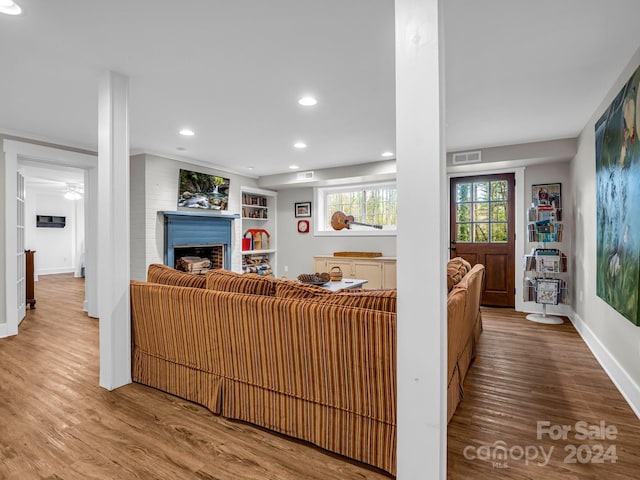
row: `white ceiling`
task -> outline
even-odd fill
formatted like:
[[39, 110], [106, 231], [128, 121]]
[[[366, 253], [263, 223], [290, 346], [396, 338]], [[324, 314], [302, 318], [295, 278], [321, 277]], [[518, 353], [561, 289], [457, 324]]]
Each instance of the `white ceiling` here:
[[[381, 160], [381, 152], [395, 149], [394, 62], [393, 0], [122, 0], [100, 1], [72, 0], [17, 0], [25, 14], [18, 17], [0, 15], [0, 131], [97, 150], [97, 91], [101, 73], [110, 68], [130, 77], [130, 141], [133, 152], [145, 152], [208, 163], [255, 176], [286, 172], [291, 163], [309, 169]], [[445, 33], [447, 150], [451, 151], [577, 136], [640, 43], [640, 31], [637, 27], [638, 0], [445, 0]], [[319, 105], [305, 109], [296, 103], [302, 94], [316, 94]], [[196, 130], [196, 137], [184, 138], [176, 132], [186, 126]], [[299, 139], [309, 146], [302, 152], [291, 147]]]

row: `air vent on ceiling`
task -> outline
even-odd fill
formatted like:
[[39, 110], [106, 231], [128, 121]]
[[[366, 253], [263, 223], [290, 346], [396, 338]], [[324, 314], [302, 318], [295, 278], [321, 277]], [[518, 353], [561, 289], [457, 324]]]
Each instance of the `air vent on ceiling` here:
[[297, 180], [300, 181], [305, 181], [312, 180], [314, 176], [314, 172], [312, 171], [308, 171], [304, 172], [298, 172], [297, 175]]
[[481, 156], [481, 151], [473, 151], [469, 152], [453, 153], [453, 164], [456, 165], [466, 164], [479, 163], [482, 161]]

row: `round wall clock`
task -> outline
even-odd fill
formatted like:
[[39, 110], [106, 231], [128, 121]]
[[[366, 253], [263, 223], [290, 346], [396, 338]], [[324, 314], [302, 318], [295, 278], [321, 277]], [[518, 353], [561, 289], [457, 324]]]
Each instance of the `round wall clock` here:
[[297, 228], [299, 233], [308, 233], [309, 231], [309, 221], [307, 220], [298, 220]]

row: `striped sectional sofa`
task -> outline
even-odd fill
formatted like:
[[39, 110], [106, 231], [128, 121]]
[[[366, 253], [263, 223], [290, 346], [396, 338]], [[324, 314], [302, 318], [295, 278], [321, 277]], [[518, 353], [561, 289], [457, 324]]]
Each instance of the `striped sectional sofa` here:
[[241, 275], [222, 270], [211, 271], [204, 277], [182, 273], [161, 265], [150, 265], [147, 282], [131, 281], [133, 380], [195, 402], [224, 417], [246, 421], [309, 442], [323, 448], [396, 474], [396, 291], [348, 291], [333, 293], [321, 288], [249, 274]]
[[485, 273], [485, 267], [481, 264], [472, 265], [460, 257], [455, 257], [448, 262], [447, 270], [448, 295], [447, 300], [448, 324], [448, 421], [451, 419], [463, 397], [463, 384], [472, 362], [476, 355], [476, 349], [482, 329], [482, 320], [480, 306]]

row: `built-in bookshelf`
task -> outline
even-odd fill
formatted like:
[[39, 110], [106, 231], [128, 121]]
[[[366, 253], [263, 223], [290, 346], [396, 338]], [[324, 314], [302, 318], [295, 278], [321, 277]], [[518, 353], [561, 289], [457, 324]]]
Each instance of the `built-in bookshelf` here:
[[275, 269], [277, 252], [276, 241], [276, 208], [277, 192], [250, 187], [241, 187], [241, 218], [243, 235], [242, 242], [242, 267], [243, 273], [253, 273], [261, 275], [276, 275]]

